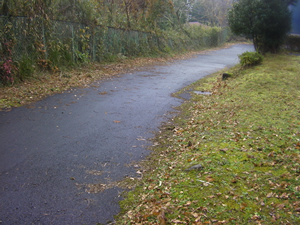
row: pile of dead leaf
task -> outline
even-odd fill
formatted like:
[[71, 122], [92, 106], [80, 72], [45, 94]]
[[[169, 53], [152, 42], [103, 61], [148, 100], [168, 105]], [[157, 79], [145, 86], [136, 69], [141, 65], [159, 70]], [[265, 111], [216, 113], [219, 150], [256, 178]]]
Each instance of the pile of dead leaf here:
[[[187, 88], [202, 91], [210, 91], [213, 95], [196, 95], [188, 102], [181, 106], [182, 114], [176, 118], [173, 125], [166, 128], [155, 138], [159, 145], [153, 148], [153, 154], [143, 164], [143, 178], [137, 181], [134, 191], [127, 193], [125, 200], [121, 202], [122, 212], [117, 221], [118, 224], [298, 224], [300, 220], [300, 78], [300, 57], [288, 55], [267, 55], [263, 64], [259, 66], [245, 70], [241, 70], [237, 67], [230, 71], [235, 76], [227, 81], [220, 80], [221, 74], [216, 74], [198, 82]], [[196, 165], [195, 169], [188, 169]]]
[[98, 86], [100, 82], [108, 79], [112, 79], [113, 76], [126, 73], [130, 73], [144, 67], [169, 62], [175, 59], [181, 59], [193, 56], [196, 52], [192, 52], [174, 56], [151, 58], [122, 59], [121, 61], [108, 64], [92, 63], [83, 66], [65, 70], [59, 70], [54, 73], [45, 72], [38, 72], [30, 79], [24, 82], [8, 87], [0, 87], [0, 110], [4, 110], [9, 111], [13, 107], [19, 107], [42, 99], [48, 96], [68, 90], [75, 87], [79, 87]]
[[[114, 76], [126, 73], [131, 73], [137, 70], [146, 69], [143, 67], [156, 65], [173, 61], [192, 57], [196, 54], [202, 54], [210, 50], [218, 49], [216, 48], [212, 49], [207, 49], [199, 52], [189, 52], [173, 55], [166, 55], [162, 57], [147, 57], [130, 59], [126, 58], [122, 59], [117, 62], [109, 63], [90, 63], [79, 67], [63, 69], [57, 69], [53, 74], [46, 71], [40, 71], [35, 73], [33, 77], [22, 83], [15, 84], [12, 86], [4, 87], [0, 87], [0, 110], [10, 111], [12, 107], [18, 107], [30, 104], [51, 95], [69, 90], [73, 88], [79, 87], [79, 88], [92, 86], [97, 87], [99, 83], [108, 79], [112, 79]], [[222, 48], [228, 47], [235, 43], [227, 43], [220, 47]]]

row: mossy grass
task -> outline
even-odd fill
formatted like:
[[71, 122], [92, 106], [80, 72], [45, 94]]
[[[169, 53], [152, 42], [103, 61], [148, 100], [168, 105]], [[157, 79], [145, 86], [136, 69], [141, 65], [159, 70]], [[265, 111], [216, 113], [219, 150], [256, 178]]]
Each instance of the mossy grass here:
[[[266, 55], [263, 64], [242, 70], [240, 65], [225, 71], [234, 75], [225, 81], [221, 79], [222, 71], [209, 76], [186, 88], [186, 90], [210, 91], [212, 95], [195, 95], [181, 106], [181, 114], [174, 118], [171, 125], [162, 126], [161, 132], [157, 134], [152, 155], [142, 163], [144, 176], [135, 183], [135, 189], [127, 194], [121, 204], [122, 212], [117, 218], [117, 224], [298, 224], [300, 220], [300, 89], [300, 57], [284, 54], [277, 55]], [[191, 166], [202, 164], [202, 170], [185, 170]]]

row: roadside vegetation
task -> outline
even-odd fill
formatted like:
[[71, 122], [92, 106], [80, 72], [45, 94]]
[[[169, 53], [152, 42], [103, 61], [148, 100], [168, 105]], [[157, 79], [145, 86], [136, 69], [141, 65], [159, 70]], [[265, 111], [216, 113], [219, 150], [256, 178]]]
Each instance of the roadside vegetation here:
[[[60, 93], [75, 87], [84, 87], [121, 73], [129, 72], [139, 67], [163, 62], [171, 59], [176, 55], [182, 57], [192, 51], [198, 51], [223, 45], [230, 35], [229, 30], [226, 26], [226, 10], [230, 7], [229, 0], [224, 0], [218, 4], [212, 5], [209, 0], [190, 1], [190, 4], [186, 4], [186, 0], [148, 0], [144, 1], [122, 0], [111, 1], [97, 0], [84, 1], [80, 0], [31, 0], [27, 1], [19, 0], [0, 0], [0, 110], [10, 111], [12, 107], [23, 106], [56, 93]], [[195, 3], [199, 8], [193, 11], [193, 21], [199, 23], [191, 27], [187, 24], [190, 11]], [[211, 12], [212, 8], [219, 16], [215, 18]]]
[[[191, 92], [192, 98], [179, 107], [180, 114], [171, 121], [163, 126], [153, 141], [152, 153], [146, 160], [136, 163], [138, 177], [130, 177], [116, 185], [130, 189], [121, 203], [122, 211], [116, 220], [118, 224], [298, 224], [300, 220], [300, 126], [300, 57], [286, 54], [268, 55], [245, 53], [241, 58], [241, 65], [219, 72], [197, 82], [183, 90]], [[117, 74], [134, 71], [140, 67], [191, 56], [190, 50], [196, 51], [219, 46], [229, 36], [222, 27], [227, 25], [227, 11], [232, 5], [230, 0], [216, 1], [205, 0], [191, 1], [199, 13], [192, 11], [192, 5], [183, 0], [158, 0], [136, 1], [128, 0], [106, 1], [56, 0], [38, 1], [0, 0], [2, 27], [0, 34], [0, 110], [8, 110], [78, 86], [94, 85]], [[297, 0], [270, 1], [243, 0], [236, 2], [229, 14], [229, 25], [235, 34], [250, 35], [258, 53], [277, 52], [282, 45], [290, 24], [291, 15], [287, 8], [289, 4], [295, 4]], [[286, 47], [299, 49], [299, 37], [289, 39]], [[186, 26], [191, 14], [193, 22], [202, 22], [198, 27]], [[278, 17], [274, 9], [281, 9], [282, 17]], [[193, 93], [195, 91], [210, 93], [205, 95]], [[277, 17], [283, 24], [273, 22]], [[253, 18], [258, 20], [253, 24], [249, 24]], [[250, 7], [238, 7], [243, 3]], [[227, 78], [221, 78], [226, 71]], [[273, 31], [278, 31], [278, 35], [274, 35]]]
[[237, 35], [244, 35], [250, 37], [253, 41], [254, 49], [260, 53], [270, 52], [275, 53], [279, 51], [281, 46], [285, 43], [286, 35], [291, 29], [292, 23], [291, 24], [292, 13], [288, 5], [296, 5], [299, 0], [271, 0], [273, 1], [265, 0], [239, 0], [234, 3], [232, 8], [229, 10], [228, 15], [229, 25], [233, 33]]
[[[0, 88], [24, 82], [32, 78], [43, 79], [44, 71], [53, 76], [75, 67], [79, 68], [90, 63], [107, 63], [119, 61], [120, 59], [142, 57], [154, 57], [186, 51], [197, 50], [207, 47], [215, 47], [225, 42], [228, 36], [227, 22], [226, 17], [231, 0], [223, 0], [217, 4], [211, 4], [209, 0], [188, 1], [184, 0], [116, 0], [112, 1], [102, 0], [30, 0], [26, 1], [20, 0], [0, 0]], [[193, 21], [197, 24], [191, 27], [188, 22], [192, 18], [191, 11], [196, 2], [201, 9], [193, 10]], [[215, 14], [209, 12], [214, 9]]]
[[[185, 52], [175, 54], [171, 53], [153, 57], [124, 58], [120, 58], [114, 62], [106, 63], [89, 63], [80, 67], [74, 67], [55, 73], [48, 72], [46, 71], [35, 74], [21, 83], [16, 83], [13, 85], [2, 87], [0, 89], [0, 111], [10, 111], [14, 107], [26, 106], [30, 107], [29, 104], [37, 101], [57, 93], [61, 93], [69, 90], [73, 88], [81, 88], [85, 87], [96, 86], [100, 83], [106, 80], [111, 79], [115, 76], [126, 73], [130, 73], [137, 70], [142, 69], [147, 66], [159, 65], [174, 60], [182, 59], [191, 57], [195, 54], [199, 53], [199, 51], [191, 52]], [[222, 47], [231, 45], [230, 44], [226, 44], [222, 46]], [[217, 48], [209, 48], [213, 50]], [[205, 51], [205, 48], [201, 49]]]
[[[300, 57], [286, 54], [266, 55], [260, 65], [249, 67], [237, 66], [228, 70], [219, 72], [200, 80], [183, 90], [192, 92], [193, 97], [179, 108], [180, 114], [168, 123], [162, 126], [154, 141], [153, 152], [151, 156], [141, 163], [138, 172], [140, 178], [128, 178], [127, 187], [133, 191], [126, 193], [125, 200], [121, 202], [122, 211], [117, 220], [117, 224], [298, 224], [300, 220], [300, 81], [299, 73], [300, 67]], [[193, 90], [209, 92], [212, 95], [203, 95], [193, 94]], [[221, 79], [223, 72], [233, 75], [225, 81]]]

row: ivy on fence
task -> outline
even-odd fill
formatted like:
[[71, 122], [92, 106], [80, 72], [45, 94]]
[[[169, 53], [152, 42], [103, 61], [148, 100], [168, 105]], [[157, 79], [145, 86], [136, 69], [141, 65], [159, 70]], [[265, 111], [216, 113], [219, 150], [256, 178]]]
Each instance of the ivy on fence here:
[[163, 52], [178, 51], [196, 49], [200, 47], [216, 46], [224, 42], [227, 36], [227, 30], [222, 30], [219, 28], [196, 28], [189, 31], [192, 35], [187, 36], [184, 32], [169, 31], [158, 35], [154, 33], [100, 26], [87, 26], [79, 23], [71, 22], [22, 17], [0, 17], [0, 74], [2, 84], [13, 83], [16, 78], [22, 80], [31, 75], [36, 67], [42, 70], [58, 71], [58, 67], [65, 66], [78, 65], [92, 61], [102, 62], [105, 61], [113, 61], [121, 57], [142, 56], [152, 55]]

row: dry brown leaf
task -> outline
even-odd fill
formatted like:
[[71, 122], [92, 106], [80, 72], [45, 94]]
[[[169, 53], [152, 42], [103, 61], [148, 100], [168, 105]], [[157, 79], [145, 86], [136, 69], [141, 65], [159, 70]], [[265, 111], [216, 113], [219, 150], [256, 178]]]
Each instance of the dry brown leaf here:
[[164, 211], [162, 209], [161, 213], [157, 216], [157, 218], [159, 225], [166, 225], [166, 220]]
[[220, 149], [220, 151], [226, 153], [228, 150], [228, 148], [223, 148], [225, 149]]
[[284, 199], [289, 199], [289, 195], [287, 193], [283, 193], [279, 198]]
[[213, 182], [215, 180], [213, 178], [209, 176], [210, 177], [206, 177], [206, 181], [209, 182]]
[[184, 206], [188, 206], [192, 204], [192, 203], [193, 202], [189, 201], [185, 204], [184, 205]]
[[176, 224], [180, 223], [181, 224], [185, 224], [185, 222], [175, 219], [174, 218], [171, 222]]
[[196, 218], [200, 217], [199, 216], [199, 214], [194, 212], [193, 212], [190, 214]]
[[277, 205], [277, 208], [281, 209], [285, 208], [285, 204], [281, 204]]

